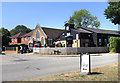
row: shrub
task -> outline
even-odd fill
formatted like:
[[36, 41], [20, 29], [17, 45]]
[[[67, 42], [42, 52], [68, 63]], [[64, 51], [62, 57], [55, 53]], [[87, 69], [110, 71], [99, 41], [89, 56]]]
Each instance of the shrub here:
[[120, 53], [120, 37], [110, 37], [109, 42], [110, 40], [109, 45], [110, 43], [109, 51], [112, 52]]

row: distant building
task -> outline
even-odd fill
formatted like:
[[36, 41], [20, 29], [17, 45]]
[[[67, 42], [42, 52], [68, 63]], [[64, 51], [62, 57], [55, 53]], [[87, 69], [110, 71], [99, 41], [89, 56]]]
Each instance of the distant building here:
[[31, 46], [33, 45], [31, 44], [36, 45], [39, 47], [55, 47], [55, 45], [54, 41], [58, 38], [59, 38], [59, 37], [64, 31], [65, 30], [57, 29], [42, 27], [40, 27], [39, 23], [33, 31], [32, 36], [31, 34], [31, 39], [29, 41], [29, 46]]
[[21, 39], [22, 35], [23, 35], [25, 34], [21, 32], [15, 35], [10, 37], [11, 38], [11, 42], [9, 42], [9, 45], [13, 45], [19, 43], [21, 43]]
[[75, 29], [74, 24], [66, 23], [65, 26], [65, 32], [60, 36], [59, 41], [60, 42], [65, 44], [65, 47], [104, 47], [108, 46], [109, 42], [109, 38], [112, 36], [116, 37], [120, 37], [120, 33], [118, 31], [106, 30], [100, 29], [90, 28], [80, 27], [76, 28]]
[[98, 29], [82, 27], [75, 28], [74, 25], [75, 24], [67, 23], [65, 25], [65, 30], [57, 29], [52, 28], [40, 27], [39, 23], [34, 30], [30, 32], [25, 34], [21, 32], [15, 35], [10, 37], [11, 39], [11, 43], [10, 41], [9, 45], [14, 45], [19, 44], [19, 43], [28, 45], [28, 47], [104, 47], [108, 46], [109, 42], [109, 38], [112, 36], [116, 37], [120, 37], [120, 33], [117, 31], [108, 30]]
[[42, 27], [40, 27], [39, 23], [34, 30], [30, 32], [25, 34], [21, 32], [15, 35], [10, 37], [11, 38], [11, 42], [9, 42], [9, 45], [16, 45], [22, 43], [20, 44], [25, 44], [29, 46], [27, 47], [35, 47], [33, 46], [42, 47], [55, 47], [55, 45], [54, 41], [58, 38], [59, 38], [59, 37], [64, 31], [65, 30], [57, 29]]

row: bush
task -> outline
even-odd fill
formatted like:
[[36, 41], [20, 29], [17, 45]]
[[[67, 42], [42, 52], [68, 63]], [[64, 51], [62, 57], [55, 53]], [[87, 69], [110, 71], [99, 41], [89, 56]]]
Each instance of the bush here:
[[120, 37], [110, 37], [109, 41], [110, 41], [109, 45], [110, 43], [109, 51], [112, 52], [120, 53]]

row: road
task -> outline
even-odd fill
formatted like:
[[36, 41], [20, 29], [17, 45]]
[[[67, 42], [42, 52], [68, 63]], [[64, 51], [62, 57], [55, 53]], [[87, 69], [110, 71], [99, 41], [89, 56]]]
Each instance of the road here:
[[[2, 80], [5, 81], [11, 81], [22, 80], [31, 78], [35, 78], [47, 76], [55, 74], [68, 72], [77, 71], [80, 69], [80, 58], [78, 57], [41, 57], [37, 55], [21, 55], [9, 54], [5, 54], [7, 55], [0, 56], [1, 59], [2, 57]], [[118, 55], [104, 55], [102, 56], [91, 56], [91, 64], [92, 68], [103, 66], [109, 64], [115, 63], [118, 62]]]

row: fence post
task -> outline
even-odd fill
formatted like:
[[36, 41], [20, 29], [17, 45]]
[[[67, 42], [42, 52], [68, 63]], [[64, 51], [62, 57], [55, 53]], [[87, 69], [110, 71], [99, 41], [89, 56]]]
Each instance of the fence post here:
[[16, 53], [18, 53], [18, 47], [16, 47]]

